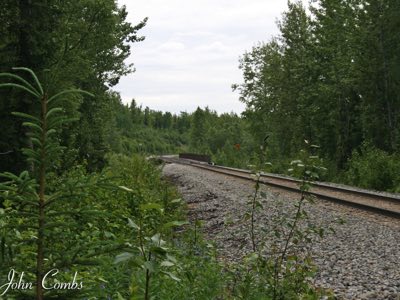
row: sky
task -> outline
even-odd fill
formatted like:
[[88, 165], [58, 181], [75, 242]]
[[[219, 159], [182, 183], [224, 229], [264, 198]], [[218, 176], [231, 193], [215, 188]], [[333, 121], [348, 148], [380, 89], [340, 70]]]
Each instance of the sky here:
[[130, 103], [133, 97], [139, 105], [156, 110], [178, 113], [182, 111], [192, 112], [199, 106], [203, 108], [207, 106], [218, 113], [229, 112], [241, 113], [245, 109], [245, 105], [239, 101], [239, 93], [232, 91], [232, 84], [242, 82], [242, 74], [238, 67], [240, 56], [261, 41], [267, 41], [278, 33], [276, 22], [287, 8], [287, 0], [167, 0], [118, 0], [119, 5], [126, 5], [128, 13], [128, 21], [134, 24], [149, 16], [148, 24], [138, 33], [145, 36], [145, 40], [132, 46], [132, 53], [126, 62], [135, 64], [136, 72], [121, 78], [120, 82], [114, 89], [120, 93], [124, 103]]

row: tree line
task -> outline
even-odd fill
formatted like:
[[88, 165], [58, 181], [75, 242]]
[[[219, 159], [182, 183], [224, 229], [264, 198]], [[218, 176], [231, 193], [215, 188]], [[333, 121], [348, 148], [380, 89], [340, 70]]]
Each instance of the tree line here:
[[[169, 113], [139, 106], [133, 98], [130, 104], [123, 104], [119, 94], [111, 90], [120, 77], [135, 70], [132, 65], [127, 65], [124, 61], [131, 53], [130, 45], [145, 39], [139, 33], [148, 19], [134, 25], [126, 21], [127, 11], [112, 1], [52, 1], [16, 2], [6, 0], [0, 10], [3, 23], [0, 29], [0, 62], [3, 71], [9, 71], [14, 65], [32, 68], [52, 92], [52, 88], [80, 88], [95, 93], [94, 99], [83, 95], [70, 96], [63, 106], [66, 116], [80, 120], [63, 126], [60, 141], [65, 148], [61, 165], [65, 170], [77, 163], [84, 163], [89, 170], [100, 170], [105, 164], [107, 152], [160, 154], [187, 151], [210, 154], [217, 163], [241, 167], [256, 164], [259, 159], [259, 150], [267, 136], [268, 160], [273, 163], [272, 172], [286, 173], [286, 162], [297, 157], [306, 140], [320, 147], [319, 155], [324, 158], [330, 172], [325, 179], [340, 181], [372, 188], [396, 190], [400, 180], [395, 170], [398, 166], [399, 132], [399, 59], [398, 54], [400, 37], [397, 31], [400, 13], [399, 3], [395, 1], [366, 0], [339, 1], [321, 0], [306, 7], [299, 1], [290, 1], [287, 10], [278, 22], [280, 34], [255, 46], [241, 57], [239, 66], [243, 73], [243, 82], [232, 87], [240, 93], [240, 100], [246, 104], [246, 109], [242, 116], [227, 113], [219, 115], [208, 108], [199, 108], [194, 112]], [[29, 142], [27, 129], [22, 127], [11, 112], [37, 113], [32, 99], [16, 89], [0, 90], [1, 135], [0, 140], [0, 170], [20, 171], [26, 168], [20, 148]]]
[[[243, 83], [233, 85], [233, 89], [240, 91], [240, 98], [247, 106], [244, 116], [249, 124], [255, 140], [261, 141], [266, 131], [270, 133], [270, 153], [272, 157], [292, 157], [298, 153], [306, 140], [320, 146], [320, 155], [326, 159], [332, 172], [340, 174], [337, 179], [365, 186], [383, 189], [388, 188], [393, 190], [399, 187], [400, 181], [399, 177], [393, 169], [399, 166], [398, 160], [400, 141], [400, 58], [398, 54], [400, 47], [400, 36], [398, 30], [400, 23], [400, 2], [392, 0], [355, 0], [349, 1], [321, 0], [312, 2], [309, 7], [305, 7], [301, 1], [289, 1], [288, 8], [278, 23], [280, 34], [266, 42], [260, 43], [241, 57], [240, 68], [243, 73]], [[385, 177], [390, 179], [386, 184], [380, 181], [378, 177]]]
[[147, 107], [138, 106], [133, 98], [130, 104], [123, 104], [120, 99], [115, 105], [117, 134], [119, 138], [112, 143], [112, 151], [127, 154], [134, 152], [153, 154], [176, 154], [180, 152], [192, 152], [212, 155], [215, 162], [226, 165], [245, 166], [246, 158], [253, 150], [254, 142], [247, 129], [247, 124], [241, 117], [234, 113], [225, 113], [219, 114], [207, 107], [203, 108], [198, 107], [193, 113], [183, 112], [176, 114], [154, 110]]
[[[0, 131], [0, 282], [4, 283], [0, 293], [13, 299], [126, 299], [131, 298], [156, 299], [248, 299], [321, 298], [326, 292], [310, 286], [308, 279], [316, 274], [310, 258], [302, 249], [312, 233], [322, 237], [324, 233], [311, 223], [301, 208], [310, 178], [305, 175], [320, 169], [317, 159], [319, 154], [336, 174], [328, 178], [374, 188], [399, 191], [400, 175], [398, 111], [399, 103], [399, 5], [395, 0], [345, 1], [322, 0], [307, 9], [299, 2], [289, 2], [288, 10], [279, 23], [281, 34], [266, 43], [261, 43], [243, 56], [240, 63], [245, 82], [235, 85], [247, 107], [242, 116], [231, 113], [218, 114], [206, 107], [189, 113], [172, 114], [138, 106], [135, 100], [124, 105], [119, 94], [112, 90], [121, 76], [135, 70], [124, 61], [131, 53], [130, 46], [145, 39], [138, 34], [146, 24], [147, 18], [135, 25], [127, 22], [127, 11], [113, 0], [89, 0], [65, 1], [53, 0], [19, 1], [3, 0], [0, 9]], [[291, 158], [308, 157], [304, 164], [296, 160], [291, 164], [303, 178], [302, 198], [294, 205], [298, 213], [280, 212], [271, 228], [255, 223], [252, 217], [267, 196], [256, 183], [253, 200], [240, 222], [252, 219], [249, 231], [253, 248], [240, 264], [223, 266], [216, 258], [216, 250], [200, 236], [201, 220], [187, 224], [187, 209], [176, 190], [162, 178], [160, 168], [143, 157], [148, 154], [176, 153], [181, 151], [209, 154], [216, 163], [232, 166], [263, 169], [272, 161], [272, 171], [284, 173]], [[17, 273], [27, 283], [33, 283], [30, 288], [4, 290], [11, 276]], [[56, 272], [47, 283], [55, 287], [78, 280], [73, 289], [44, 290], [42, 281]], [[320, 153], [301, 153], [303, 140], [320, 146]], [[256, 246], [258, 232], [261, 240], [278, 238], [272, 249]], [[280, 249], [280, 236], [285, 239], [284, 247]], [[305, 226], [296, 227], [301, 220]]]
[[[90, 171], [100, 170], [105, 164], [107, 154], [113, 152], [129, 154], [138, 152], [153, 154], [174, 153], [185, 150], [210, 152], [207, 145], [202, 144], [209, 135], [208, 128], [231, 127], [225, 121], [241, 122], [238, 116], [226, 114], [214, 125], [219, 116], [207, 108], [203, 110], [199, 108], [196, 113], [181, 112], [179, 115], [153, 110], [148, 107], [139, 106], [134, 99], [127, 105], [122, 102], [119, 94], [112, 90], [122, 76], [134, 71], [134, 67], [125, 63], [125, 59], [131, 54], [131, 45], [145, 40], [138, 32], [145, 26], [147, 19], [135, 25], [126, 21], [127, 13], [125, 7], [118, 7], [114, 0], [97, 1], [22, 1], [18, 2], [6, 0], [0, 8], [0, 15], [3, 22], [0, 28], [0, 63], [2, 71], [10, 72], [12, 67], [21, 66], [33, 69], [50, 94], [56, 89], [78, 88], [92, 92], [96, 97], [89, 97], [85, 95], [69, 95], [62, 108], [67, 117], [79, 119], [79, 122], [63, 125], [59, 141], [64, 148], [62, 158], [61, 169], [66, 170], [76, 164], [84, 163]], [[20, 172], [27, 167], [20, 148], [29, 146], [29, 130], [21, 126], [19, 120], [10, 113], [15, 111], [36, 115], [38, 111], [33, 98], [14, 88], [0, 89], [0, 116], [2, 120], [0, 127], [2, 134], [0, 138], [0, 171]], [[230, 139], [229, 143], [234, 143], [232, 133], [225, 138], [223, 133], [214, 141], [210, 141], [213, 152], [222, 151], [226, 138]], [[203, 114], [208, 120], [201, 130], [196, 127]], [[191, 133], [191, 124], [194, 119], [194, 130], [198, 133]]]
[[[92, 98], [82, 95], [71, 96], [62, 106], [68, 117], [79, 118], [79, 122], [64, 127], [61, 136], [61, 144], [67, 147], [64, 163], [71, 165], [71, 161], [80, 162], [86, 160], [89, 167], [93, 170], [104, 165], [104, 156], [109, 148], [109, 140], [112, 139], [114, 124], [111, 104], [114, 100], [114, 94], [110, 88], [118, 83], [120, 77], [134, 70], [133, 65], [126, 64], [125, 60], [131, 53], [130, 45], [141, 41], [145, 38], [138, 34], [139, 30], [145, 26], [147, 19], [133, 25], [126, 21], [127, 13], [125, 7], [118, 7], [114, 0], [94, 1], [85, 0], [73, 1], [18, 1], [4, 0], [0, 8], [0, 15], [2, 22], [0, 29], [0, 65], [3, 72], [10, 71], [12, 67], [26, 67], [34, 70], [50, 94], [56, 89], [79, 88], [90, 91], [96, 96]], [[27, 132], [10, 113], [14, 111], [32, 114], [37, 114], [33, 99], [17, 89], [0, 90], [0, 115], [1, 121], [0, 153], [8, 153], [0, 156], [0, 171], [19, 171], [25, 168], [23, 157], [19, 149], [28, 143]]]

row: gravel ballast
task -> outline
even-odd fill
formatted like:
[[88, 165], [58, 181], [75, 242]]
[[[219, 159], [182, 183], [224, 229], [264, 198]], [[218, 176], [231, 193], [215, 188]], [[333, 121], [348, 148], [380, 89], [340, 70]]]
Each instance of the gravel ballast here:
[[[317, 200], [315, 204], [307, 206], [311, 222], [334, 229], [335, 233], [327, 235], [312, 245], [312, 252], [315, 262], [319, 269], [315, 282], [317, 286], [332, 289], [339, 299], [389, 299], [400, 300], [400, 220], [382, 216], [329, 202]], [[190, 220], [202, 220], [204, 233], [207, 239], [215, 243], [221, 260], [228, 262], [238, 261], [249, 251], [250, 243], [248, 225], [243, 222], [243, 215], [248, 209], [248, 197], [254, 193], [254, 183], [248, 181], [219, 174], [185, 165], [173, 164], [166, 164], [163, 169], [163, 174], [176, 184], [182, 196], [188, 204]], [[262, 186], [261, 190], [268, 196], [263, 200], [265, 209], [257, 215], [257, 224], [266, 223], [283, 212], [291, 211], [298, 195], [278, 189]], [[341, 219], [345, 220], [344, 224], [337, 223]]]

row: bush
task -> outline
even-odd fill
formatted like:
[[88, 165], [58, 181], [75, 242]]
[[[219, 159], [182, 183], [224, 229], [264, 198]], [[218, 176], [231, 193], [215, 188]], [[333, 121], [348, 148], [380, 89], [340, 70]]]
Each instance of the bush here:
[[394, 154], [389, 154], [384, 151], [368, 145], [363, 145], [361, 149], [357, 151], [353, 151], [352, 156], [348, 163], [348, 168], [344, 175], [345, 182], [349, 184], [365, 188], [383, 191], [398, 192], [400, 191], [400, 175], [398, 170], [400, 169], [400, 159], [398, 155]]

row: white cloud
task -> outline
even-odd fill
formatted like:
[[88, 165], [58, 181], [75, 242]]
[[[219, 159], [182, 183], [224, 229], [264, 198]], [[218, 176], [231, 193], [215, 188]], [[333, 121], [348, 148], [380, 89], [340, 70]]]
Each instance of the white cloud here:
[[161, 44], [158, 48], [159, 51], [178, 51], [183, 50], [185, 49], [185, 45], [183, 43], [171, 41], [168, 41], [168, 42]]
[[228, 53], [231, 48], [225, 45], [220, 41], [215, 41], [210, 44], [200, 45], [201, 46], [197, 47], [197, 51], [204, 52], [209, 52], [216, 53], [214, 52], [221, 53]]
[[239, 57], [259, 41], [266, 41], [278, 32], [275, 23], [286, 7], [286, 0], [205, 0], [199, 1], [171, 0], [167, 1], [157, 0], [119, 0], [118, 2], [127, 6], [128, 20], [135, 24], [148, 15], [149, 19], [147, 26], [139, 32], [146, 37], [145, 41], [132, 46], [133, 55], [128, 59], [135, 64], [136, 72], [121, 79], [120, 84], [116, 87], [125, 102], [129, 102], [133, 97], [140, 103], [153, 109], [175, 112], [184, 111], [193, 111], [198, 106], [207, 106], [220, 112], [242, 112], [245, 106], [238, 101], [238, 95], [231, 91], [231, 85], [242, 81], [238, 63]]

